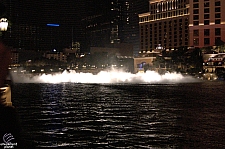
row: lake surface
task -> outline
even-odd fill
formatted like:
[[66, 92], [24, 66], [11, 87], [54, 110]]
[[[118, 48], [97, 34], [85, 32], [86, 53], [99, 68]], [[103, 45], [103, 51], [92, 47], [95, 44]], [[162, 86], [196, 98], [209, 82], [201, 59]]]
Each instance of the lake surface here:
[[92, 84], [70, 83], [49, 84], [45, 83], [16, 83], [12, 89], [12, 100], [19, 113], [22, 126], [24, 139], [39, 148], [124, 148], [186, 148], [225, 148], [225, 143], [224, 139], [225, 133], [225, 82], [221, 81], [210, 81], [206, 82], [186, 83], [150, 84]]

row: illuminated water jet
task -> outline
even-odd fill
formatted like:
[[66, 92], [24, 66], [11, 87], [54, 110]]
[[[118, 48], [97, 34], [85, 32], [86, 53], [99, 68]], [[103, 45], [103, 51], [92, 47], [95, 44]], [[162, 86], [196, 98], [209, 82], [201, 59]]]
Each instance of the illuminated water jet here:
[[169, 72], [162, 75], [161, 75], [154, 71], [148, 71], [145, 73], [140, 73], [134, 74], [117, 70], [112, 70], [114, 71], [102, 71], [95, 75], [91, 73], [77, 73], [74, 71], [65, 71], [62, 73], [49, 74], [35, 75], [26, 75], [22, 76], [22, 77], [15, 74], [13, 74], [13, 78], [15, 83], [64, 83], [68, 82], [77, 83], [181, 83], [196, 82], [200, 80], [189, 76], [183, 76], [182, 74], [174, 72], [173, 73], [169, 73]]

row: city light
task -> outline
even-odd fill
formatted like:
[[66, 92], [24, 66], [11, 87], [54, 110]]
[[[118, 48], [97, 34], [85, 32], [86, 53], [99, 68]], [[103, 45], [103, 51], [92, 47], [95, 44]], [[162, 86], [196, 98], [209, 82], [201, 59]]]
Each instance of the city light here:
[[[97, 74], [95, 75], [91, 73], [77, 73], [77, 72], [73, 70], [69, 71], [65, 71], [57, 73], [51, 74], [34, 75], [31, 77], [22, 77], [17, 75], [17, 73], [12, 73], [12, 75], [14, 82], [19, 83], [63, 83], [67, 82], [74, 83], [174, 83], [197, 82], [201, 79], [197, 79], [190, 76], [183, 76], [182, 74], [174, 72], [169, 73], [169, 72], [166, 73], [162, 75], [154, 71], [148, 71], [145, 73], [140, 73], [134, 74], [118, 70], [113, 69], [110, 71], [101, 71]], [[54, 69], [50, 69], [51, 72]], [[32, 70], [33, 73], [36, 70]], [[30, 76], [29, 74], [26, 75]]]
[[1, 18], [0, 21], [0, 31], [7, 31], [8, 25], [8, 20], [5, 18]]
[[57, 27], [61, 25], [58, 24], [47, 24], [47, 26]]

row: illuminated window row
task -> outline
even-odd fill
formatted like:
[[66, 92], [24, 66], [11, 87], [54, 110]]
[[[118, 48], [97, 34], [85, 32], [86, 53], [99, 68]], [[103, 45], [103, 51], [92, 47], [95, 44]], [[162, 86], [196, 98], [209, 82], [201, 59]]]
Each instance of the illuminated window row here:
[[151, 3], [151, 14], [158, 13], [158, 12], [162, 12], [178, 9], [185, 8], [186, 0], [166, 0], [168, 1], [164, 1], [153, 3], [149, 2]]
[[140, 18], [139, 23], [154, 21], [159, 20], [171, 18], [176, 17], [182, 16], [189, 15], [188, 13], [188, 9], [179, 9], [181, 10], [171, 11], [160, 13], [155, 14], [147, 16], [141, 17]]
[[[221, 19], [215, 19], [215, 22], [210, 22], [210, 20], [204, 20], [204, 22], [203, 23], [199, 23], [199, 21], [195, 20], [193, 22], [194, 27], [195, 26], [204, 25], [208, 25], [221, 24]], [[192, 26], [192, 24], [188, 25], [191, 26]]]

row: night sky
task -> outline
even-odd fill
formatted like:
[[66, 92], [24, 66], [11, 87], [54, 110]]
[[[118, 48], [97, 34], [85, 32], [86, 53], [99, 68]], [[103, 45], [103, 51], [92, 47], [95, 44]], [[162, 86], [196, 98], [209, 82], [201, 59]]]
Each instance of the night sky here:
[[[20, 28], [25, 25], [34, 27], [38, 27], [39, 37], [45, 37], [40, 40], [44, 40], [52, 36], [59, 39], [53, 39], [57, 44], [62, 46], [60, 48], [71, 46], [72, 34], [73, 29], [73, 37], [74, 41], [80, 41], [82, 37], [81, 23], [81, 19], [85, 16], [85, 6], [86, 0], [29, 0], [16, 1], [12, 0], [3, 0], [3, 2], [6, 6], [7, 10], [7, 16], [12, 23], [13, 28]], [[56, 23], [60, 25], [60, 27], [46, 29], [46, 23]], [[14, 41], [19, 41], [15, 36]], [[16, 30], [15, 31], [16, 33], [20, 33]], [[22, 32], [19, 34], [22, 34], [23, 30]]]
[[72, 33], [72, 27], [73, 29], [74, 41], [78, 41], [82, 38], [81, 35], [81, 24], [80, 22], [84, 15], [85, 11], [85, 1], [79, 0], [38, 0], [32, 1], [28, 0], [24, 0], [20, 2], [19, 2], [17, 6], [18, 12], [18, 18], [16, 18], [18, 23], [24, 23], [28, 24], [43, 27], [47, 25], [45, 24], [51, 23], [55, 23], [60, 24], [59, 31], [60, 35], [62, 35], [62, 37], [60, 37], [64, 47], [67, 47], [71, 45]]
[[41, 23], [45, 23], [50, 22], [66, 24], [77, 23], [81, 10], [84, 9], [84, 1], [80, 0], [75, 0], [77, 1], [71, 0], [65, 0], [67, 1], [61, 0], [40, 0], [36, 1], [24, 0], [20, 3], [19, 2], [21, 14], [20, 12], [20, 17], [26, 17], [27, 21], [31, 22], [32, 21]]

